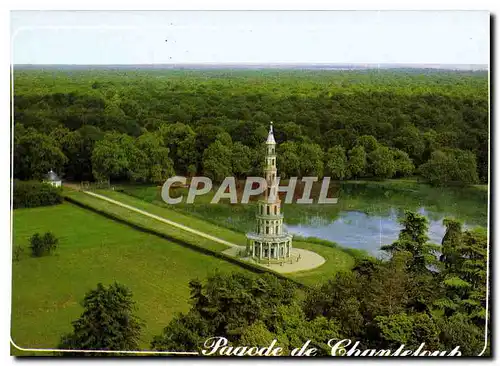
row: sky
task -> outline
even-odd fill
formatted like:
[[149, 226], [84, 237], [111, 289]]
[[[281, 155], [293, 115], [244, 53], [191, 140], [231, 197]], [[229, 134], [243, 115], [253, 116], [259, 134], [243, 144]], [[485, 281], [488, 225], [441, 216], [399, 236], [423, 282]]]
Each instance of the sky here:
[[13, 64], [136, 64], [237, 63], [353, 63], [370, 64], [383, 63], [442, 64], [489, 64], [489, 13], [485, 11], [284, 11], [189, 11], [13, 11], [11, 15], [12, 59]]

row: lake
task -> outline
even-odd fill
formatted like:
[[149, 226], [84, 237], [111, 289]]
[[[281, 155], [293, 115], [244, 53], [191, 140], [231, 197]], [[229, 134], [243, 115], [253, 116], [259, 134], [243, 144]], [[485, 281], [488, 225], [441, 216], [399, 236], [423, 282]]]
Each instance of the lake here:
[[[393, 243], [397, 238], [402, 227], [397, 220], [404, 214], [393, 207], [389, 212], [387, 216], [374, 215], [358, 211], [346, 211], [340, 212], [337, 218], [333, 220], [328, 220], [321, 216], [311, 217], [308, 223], [293, 225], [287, 225], [288, 231], [296, 235], [307, 237], [315, 237], [336, 242], [342, 246], [358, 249], [362, 249], [377, 257], [383, 257], [385, 253], [380, 250], [380, 246]], [[428, 212], [425, 208], [421, 208], [417, 211], [428, 218], [429, 222], [429, 227], [428, 234], [430, 242], [440, 244], [446, 230], [443, 224], [443, 219], [449, 215]], [[475, 226], [465, 223], [464, 228]]]
[[[487, 189], [475, 187], [434, 187], [413, 181], [392, 180], [381, 182], [343, 182], [334, 197], [338, 197], [338, 204], [283, 204], [284, 222], [290, 232], [296, 235], [316, 237], [335, 242], [342, 246], [364, 250], [376, 256], [381, 256], [380, 246], [394, 242], [397, 238], [401, 229], [398, 218], [403, 216], [406, 209], [423, 214], [428, 218], [430, 242], [440, 244], [446, 229], [442, 224], [444, 217], [454, 217], [463, 222], [465, 228], [479, 226], [486, 227], [488, 218], [488, 198]], [[254, 201], [247, 205], [222, 203], [209, 205], [212, 195], [201, 196], [201, 203], [170, 205], [168, 207], [181, 213], [192, 215], [221, 226], [244, 233], [255, 229], [255, 215], [257, 211], [257, 205]], [[159, 187], [129, 185], [123, 188], [126, 193], [162, 206], [168, 206], [162, 201]], [[179, 193], [187, 194], [187, 188]]]

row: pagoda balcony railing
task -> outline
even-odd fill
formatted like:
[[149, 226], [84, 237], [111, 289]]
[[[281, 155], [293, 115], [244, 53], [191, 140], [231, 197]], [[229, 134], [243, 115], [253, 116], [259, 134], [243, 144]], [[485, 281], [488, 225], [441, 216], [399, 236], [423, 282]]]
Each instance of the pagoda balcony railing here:
[[273, 219], [271, 220], [283, 219], [284, 215], [282, 213], [276, 214], [270, 213], [272, 214], [265, 214], [257, 213], [256, 216], [256, 218], [261, 219]]
[[283, 232], [280, 234], [263, 234], [265, 233], [260, 234], [256, 232], [251, 232], [246, 234], [246, 237], [249, 239], [258, 241], [263, 240], [267, 242], [277, 243], [292, 239], [293, 235], [292, 234], [287, 232]]

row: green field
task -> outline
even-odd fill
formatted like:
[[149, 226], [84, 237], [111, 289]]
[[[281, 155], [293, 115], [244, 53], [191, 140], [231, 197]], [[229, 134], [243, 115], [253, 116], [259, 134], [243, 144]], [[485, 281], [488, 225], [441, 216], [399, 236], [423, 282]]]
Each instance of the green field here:
[[[154, 335], [159, 334], [176, 312], [189, 310], [189, 290], [187, 284], [193, 278], [204, 278], [215, 271], [242, 271], [242, 268], [211, 256], [205, 255], [154, 236], [143, 233], [68, 203], [57, 206], [15, 210], [13, 226], [14, 245], [25, 247], [25, 252], [20, 261], [13, 263], [12, 310], [12, 339], [18, 345], [25, 348], [48, 348], [56, 346], [62, 334], [71, 330], [71, 322], [79, 316], [82, 310], [79, 304], [85, 293], [101, 282], [108, 284], [115, 281], [125, 284], [132, 290], [138, 307], [138, 314], [146, 323], [142, 338], [142, 347], [146, 348]], [[31, 258], [28, 254], [28, 239], [33, 233], [51, 231], [60, 239], [59, 247], [54, 255], [40, 258]]]

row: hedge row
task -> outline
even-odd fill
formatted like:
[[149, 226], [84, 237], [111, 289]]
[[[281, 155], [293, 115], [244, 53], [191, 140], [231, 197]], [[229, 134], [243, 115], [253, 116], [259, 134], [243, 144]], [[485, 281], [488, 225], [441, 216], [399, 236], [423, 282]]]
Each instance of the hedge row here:
[[54, 205], [62, 203], [63, 199], [61, 189], [53, 186], [49, 184], [36, 181], [28, 181], [14, 180], [13, 185], [13, 208], [25, 208]]

